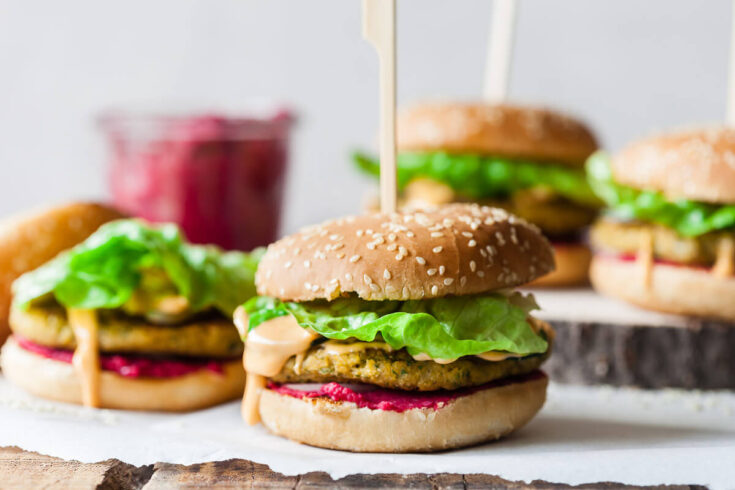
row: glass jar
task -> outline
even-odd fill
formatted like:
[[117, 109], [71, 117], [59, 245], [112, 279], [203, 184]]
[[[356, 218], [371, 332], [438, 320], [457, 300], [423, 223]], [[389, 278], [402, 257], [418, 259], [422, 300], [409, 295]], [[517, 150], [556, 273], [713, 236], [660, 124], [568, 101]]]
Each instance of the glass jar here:
[[266, 117], [226, 117], [211, 115], [168, 116], [131, 114], [118, 112], [106, 114], [98, 120], [107, 137], [110, 150], [109, 187], [113, 202], [121, 210], [153, 222], [173, 222], [180, 225], [188, 238], [195, 243], [212, 243], [227, 249], [249, 250], [272, 242], [277, 238], [281, 214], [287, 163], [290, 130], [294, 119], [288, 111], [277, 111]]

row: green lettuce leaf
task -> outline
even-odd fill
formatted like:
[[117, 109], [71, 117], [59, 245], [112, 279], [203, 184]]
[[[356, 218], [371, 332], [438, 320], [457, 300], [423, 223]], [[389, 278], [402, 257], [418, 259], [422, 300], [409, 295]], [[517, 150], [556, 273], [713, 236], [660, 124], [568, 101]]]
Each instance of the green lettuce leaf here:
[[275, 317], [291, 314], [302, 327], [311, 329], [329, 339], [354, 339], [369, 342], [379, 336], [394, 349], [406, 348], [411, 355], [424, 353], [435, 359], [450, 359], [492, 351], [499, 351], [522, 355], [540, 354], [549, 348], [546, 339], [535, 333], [527, 321], [528, 310], [537, 307], [531, 298], [515, 293], [509, 297], [496, 294], [450, 297], [416, 301], [366, 301], [355, 298], [341, 298], [331, 302], [321, 301], [302, 303], [286, 302], [270, 297], [253, 297], [243, 306], [249, 317], [249, 329], [253, 329], [263, 322]]
[[613, 178], [609, 156], [601, 151], [590, 156], [586, 164], [587, 175], [591, 188], [609, 207], [607, 214], [622, 220], [637, 220], [660, 224], [673, 229], [683, 236], [692, 237], [719, 230], [732, 229], [735, 225], [735, 205], [716, 205], [684, 199], [670, 200], [660, 192], [647, 190], [639, 190], [616, 183]]
[[[440, 152], [428, 153], [399, 153], [397, 160], [397, 176], [399, 188], [403, 187], [415, 178], [429, 178], [446, 184], [459, 194], [467, 198], [477, 199], [507, 196], [519, 190], [534, 187], [545, 187], [570, 200], [586, 206], [596, 207], [601, 204], [588, 185], [583, 171], [552, 164], [541, 164], [498, 157], [485, 157], [467, 154], [458, 155]], [[358, 168], [370, 175], [379, 176], [379, 162], [360, 152], [353, 154], [353, 159]]]
[[25, 307], [33, 300], [49, 294], [53, 295], [59, 303], [67, 307], [91, 309], [120, 307], [128, 301], [139, 286], [146, 269], [162, 271], [179, 294], [187, 298], [193, 312], [214, 307], [229, 316], [240, 303], [255, 295], [254, 275], [263, 250], [257, 250], [249, 254], [240, 252], [225, 252], [214, 246], [191, 245], [185, 241], [177, 226], [170, 224], [152, 226], [137, 220], [121, 220], [105, 224], [85, 241], [37, 269], [18, 278], [13, 285], [14, 301], [17, 306]]

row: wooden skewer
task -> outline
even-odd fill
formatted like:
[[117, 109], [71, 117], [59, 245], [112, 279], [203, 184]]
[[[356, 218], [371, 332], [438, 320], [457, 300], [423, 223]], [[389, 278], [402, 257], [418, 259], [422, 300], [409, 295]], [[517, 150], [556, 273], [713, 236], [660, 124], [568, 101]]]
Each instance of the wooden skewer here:
[[379, 59], [380, 113], [380, 175], [381, 211], [385, 213], [395, 212], [397, 196], [396, 171], [396, 141], [395, 132], [396, 96], [396, 0], [362, 0], [363, 18], [363, 35], [366, 40], [372, 43], [378, 54]]
[[485, 67], [483, 96], [485, 100], [492, 103], [503, 102], [507, 97], [513, 50], [517, 0], [494, 0], [492, 18], [488, 40], [487, 57]]
[[731, 8], [731, 36], [729, 65], [728, 86], [727, 100], [726, 123], [731, 126], [735, 126], [735, 0], [733, 0]]

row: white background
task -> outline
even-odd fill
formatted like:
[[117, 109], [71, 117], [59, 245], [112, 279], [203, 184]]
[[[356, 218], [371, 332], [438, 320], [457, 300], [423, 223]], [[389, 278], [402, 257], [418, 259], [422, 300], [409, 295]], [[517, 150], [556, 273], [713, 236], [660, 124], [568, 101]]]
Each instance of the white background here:
[[[105, 148], [91, 121], [104, 108], [178, 103], [235, 109], [256, 96], [290, 101], [302, 115], [294, 143], [285, 230], [337, 214], [356, 211], [370, 182], [354, 173], [346, 158], [352, 148], [373, 146], [377, 120], [377, 62], [371, 47], [360, 38], [359, 0], [0, 0], [0, 215], [41, 203], [76, 197], [105, 196]], [[594, 126], [606, 147], [615, 149], [631, 139], [657, 129], [719, 120], [724, 116], [731, 3], [725, 0], [521, 0], [511, 94], [515, 99], [553, 105], [581, 115]], [[403, 102], [430, 97], [473, 98], [480, 93], [491, 0], [399, 0], [399, 99]]]

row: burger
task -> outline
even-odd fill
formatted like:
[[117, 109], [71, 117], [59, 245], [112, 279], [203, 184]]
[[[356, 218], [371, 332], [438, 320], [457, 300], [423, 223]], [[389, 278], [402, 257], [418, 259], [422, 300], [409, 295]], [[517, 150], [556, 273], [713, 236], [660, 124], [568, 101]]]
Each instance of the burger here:
[[11, 300], [11, 286], [14, 280], [21, 275], [40, 266], [54, 257], [62, 251], [70, 248], [85, 239], [103, 224], [109, 221], [124, 218], [122, 214], [114, 208], [92, 202], [74, 202], [45, 208], [3, 219], [0, 228], [0, 270], [4, 273], [0, 274], [0, 346], [10, 333], [8, 322]]
[[735, 303], [731, 300], [735, 294], [735, 128], [713, 127], [659, 135], [631, 144], [613, 158], [599, 152], [588, 160], [587, 169], [591, 186], [608, 207], [591, 230], [591, 241], [596, 251], [591, 269], [591, 280], [595, 288], [602, 293], [622, 299], [643, 307], [670, 313], [735, 320]]
[[223, 252], [217, 248], [188, 244], [175, 225], [152, 226], [136, 220], [118, 220], [104, 225], [85, 241], [16, 280], [10, 318], [12, 334], [2, 349], [0, 364], [6, 379], [34, 395], [60, 401], [104, 408], [173, 411], [191, 410], [237, 398], [243, 393], [244, 375], [240, 359], [244, 347], [230, 316], [236, 306], [255, 294], [254, 277], [259, 253]]
[[[397, 123], [397, 174], [401, 195], [400, 204], [409, 208], [419, 208], [457, 202], [473, 202], [502, 208], [537, 225], [553, 243], [557, 267], [555, 272], [536, 281], [536, 285], [561, 286], [586, 282], [591, 253], [582, 240], [586, 228], [594, 219], [601, 203], [591, 191], [584, 177], [584, 162], [598, 147], [594, 136], [582, 122], [549, 110], [523, 106], [447, 103], [433, 103], [413, 106], [400, 114]], [[379, 175], [379, 162], [363, 154], [356, 154], [354, 159], [362, 170], [375, 176]]]
[[250, 425], [261, 421], [271, 432], [308, 445], [360, 452], [433, 451], [476, 444], [501, 437], [524, 425], [540, 410], [545, 400], [547, 378], [538, 368], [550, 354], [551, 328], [528, 314], [536, 306], [532, 297], [512, 290], [554, 269], [551, 245], [534, 226], [499, 209], [457, 203], [435, 210], [349, 217], [314, 226], [269, 245], [256, 274], [257, 295], [235, 311], [235, 321], [245, 341], [246, 391], [243, 402], [243, 416]]

